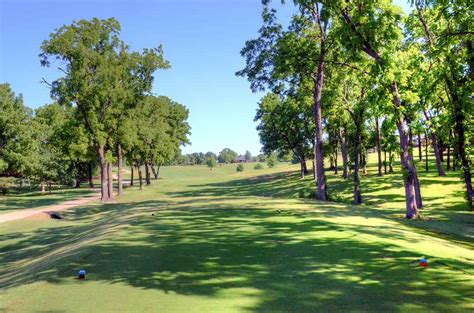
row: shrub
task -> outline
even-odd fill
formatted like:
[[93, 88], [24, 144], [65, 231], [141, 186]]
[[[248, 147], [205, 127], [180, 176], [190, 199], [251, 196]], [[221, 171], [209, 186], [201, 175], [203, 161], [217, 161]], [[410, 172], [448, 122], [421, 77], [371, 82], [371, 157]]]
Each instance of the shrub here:
[[258, 163], [254, 166], [254, 170], [259, 170], [264, 168], [263, 164], [259, 163]]
[[241, 172], [245, 169], [244, 168], [242, 164], [238, 164], [236, 169], [238, 173], [239, 172]]

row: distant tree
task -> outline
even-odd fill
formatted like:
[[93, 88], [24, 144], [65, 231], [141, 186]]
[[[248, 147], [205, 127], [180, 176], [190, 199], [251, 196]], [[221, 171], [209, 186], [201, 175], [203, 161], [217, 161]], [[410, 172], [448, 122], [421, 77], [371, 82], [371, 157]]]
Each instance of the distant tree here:
[[277, 156], [273, 153], [271, 154], [266, 157], [266, 161], [269, 168], [272, 168], [276, 165], [277, 161]]
[[250, 152], [250, 151], [247, 150], [245, 153], [245, 159], [249, 162], [253, 161], [252, 160], [252, 156]]
[[207, 167], [212, 168], [216, 166], [217, 161], [217, 157], [215, 153], [211, 152], [207, 152], [205, 155]]
[[218, 159], [220, 163], [233, 163], [236, 159], [238, 155], [236, 152], [228, 148], [224, 148], [219, 154]]
[[236, 170], [237, 172], [241, 172], [245, 169], [244, 168], [243, 164], [238, 164]]

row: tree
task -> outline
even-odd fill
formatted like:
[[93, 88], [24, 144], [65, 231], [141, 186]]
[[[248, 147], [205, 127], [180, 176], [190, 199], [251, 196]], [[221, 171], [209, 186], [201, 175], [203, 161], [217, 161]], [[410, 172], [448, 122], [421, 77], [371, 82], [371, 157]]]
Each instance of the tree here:
[[238, 155], [236, 152], [228, 148], [225, 148], [219, 153], [218, 160], [221, 163], [233, 163], [236, 159]]
[[260, 140], [263, 145], [262, 151], [268, 154], [281, 150], [285, 151], [289, 150], [296, 156], [300, 165], [300, 173], [302, 179], [307, 172], [306, 163], [306, 156], [309, 152], [307, 151], [312, 137], [309, 127], [311, 120], [311, 114], [301, 114], [301, 104], [291, 97], [281, 97], [273, 93], [269, 93], [261, 100], [255, 117], [255, 121], [261, 121], [257, 127], [260, 136]]
[[49, 84], [51, 88], [51, 94], [60, 104], [74, 106], [88, 133], [99, 157], [101, 173], [101, 200], [106, 201], [112, 197], [112, 188], [111, 165], [114, 160], [113, 152], [116, 141], [113, 135], [118, 128], [121, 120], [116, 118], [124, 111], [132, 108], [138, 102], [135, 97], [150, 91], [153, 78], [152, 74], [156, 69], [168, 67], [168, 63], [164, 61], [161, 48], [151, 49], [145, 49], [142, 54], [137, 52], [129, 53], [128, 48], [119, 38], [120, 30], [120, 24], [114, 19], [100, 20], [96, 18], [89, 20], [81, 20], [70, 25], [63, 26], [50, 35], [49, 39], [43, 42], [40, 57], [42, 66], [49, 66], [52, 59], [61, 61], [60, 70], [65, 75]]
[[249, 162], [253, 161], [252, 160], [252, 153], [251, 155], [250, 151], [247, 150], [245, 153], [245, 159]]
[[16, 95], [8, 84], [0, 84], [0, 117], [0, 172], [6, 174], [14, 176], [21, 176], [32, 172], [35, 162], [33, 129], [29, 124], [32, 117], [32, 113], [23, 103], [23, 99], [21, 95]]
[[206, 155], [206, 163], [208, 167], [212, 169], [212, 168], [216, 166], [216, 155], [214, 153], [210, 152], [209, 151]]
[[262, 16], [264, 24], [259, 31], [260, 38], [247, 41], [240, 54], [246, 59], [246, 67], [236, 74], [240, 76], [246, 76], [250, 82], [252, 91], [268, 89], [278, 94], [286, 92], [285, 88], [306, 86], [311, 93], [313, 105], [314, 133], [314, 160], [316, 165], [317, 183], [317, 198], [323, 201], [327, 200], [327, 196], [324, 163], [322, 114], [322, 99], [326, 66], [329, 58], [334, 48], [334, 42], [332, 36], [333, 22], [320, 2], [314, 1], [299, 0], [294, 2], [300, 13], [293, 16], [287, 31], [283, 31], [283, 27], [276, 22], [276, 11], [268, 6], [270, 1], [263, 1], [264, 5]]

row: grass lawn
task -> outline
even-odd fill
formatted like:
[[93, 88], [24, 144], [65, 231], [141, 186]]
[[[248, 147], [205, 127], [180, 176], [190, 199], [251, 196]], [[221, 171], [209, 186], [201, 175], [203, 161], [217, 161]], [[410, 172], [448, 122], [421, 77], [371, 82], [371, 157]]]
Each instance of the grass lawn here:
[[[134, 188], [127, 189], [125, 195], [114, 203], [104, 205], [92, 204], [64, 212], [65, 220], [27, 219], [0, 224], [0, 312], [311, 312], [322, 311], [360, 312], [472, 312], [474, 308], [474, 249], [472, 233], [473, 214], [463, 209], [462, 183], [455, 173], [443, 178], [421, 174], [425, 204], [425, 220], [409, 221], [403, 219], [403, 194], [399, 173], [391, 174], [388, 180], [374, 176], [375, 167], [372, 158], [368, 175], [362, 177], [365, 205], [357, 207], [341, 203], [322, 203], [306, 198], [298, 198], [309, 193], [313, 183], [310, 178], [299, 180], [295, 165], [280, 165], [275, 169], [253, 170], [253, 164], [246, 164], [244, 172], [237, 173], [234, 165], [218, 167], [210, 170], [203, 166], [191, 167], [166, 167], [161, 169], [161, 179], [141, 192]], [[350, 202], [350, 183], [328, 173], [331, 197]], [[76, 272], [83, 267], [89, 272], [85, 281], [75, 279]], [[422, 257], [428, 258], [429, 268], [420, 268], [417, 261]]]
[[8, 195], [0, 195], [0, 214], [8, 213], [16, 210], [27, 209], [38, 209], [43, 207], [60, 203], [66, 201], [84, 197], [92, 194], [94, 191], [88, 188], [81, 188], [77, 189], [73, 188], [64, 188], [62, 189], [53, 189], [51, 195], [47, 190], [44, 194], [37, 190], [26, 189], [10, 191]]

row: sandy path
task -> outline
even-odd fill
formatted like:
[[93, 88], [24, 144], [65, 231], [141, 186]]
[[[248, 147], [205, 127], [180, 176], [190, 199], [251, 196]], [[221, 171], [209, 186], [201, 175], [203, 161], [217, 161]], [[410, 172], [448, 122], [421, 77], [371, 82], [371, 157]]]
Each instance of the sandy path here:
[[85, 197], [78, 199], [68, 201], [55, 205], [48, 206], [40, 209], [20, 210], [0, 215], [0, 223], [21, 219], [35, 215], [40, 213], [44, 213], [54, 211], [54, 212], [63, 210], [71, 208], [85, 204], [92, 201], [100, 199], [100, 193], [94, 193], [93, 195]]

